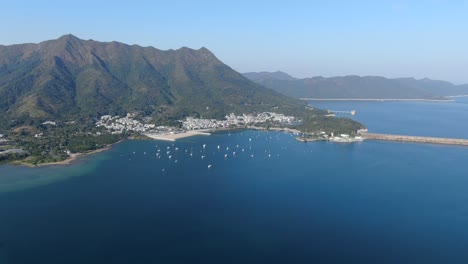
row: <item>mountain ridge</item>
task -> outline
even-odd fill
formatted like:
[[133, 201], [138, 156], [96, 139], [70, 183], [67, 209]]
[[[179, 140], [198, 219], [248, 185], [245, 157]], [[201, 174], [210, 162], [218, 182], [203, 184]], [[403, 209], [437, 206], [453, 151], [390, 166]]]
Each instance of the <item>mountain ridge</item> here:
[[[66, 35], [57, 39], [31, 44], [0, 46], [0, 133], [6, 135], [13, 149], [25, 150], [24, 154], [1, 156], [0, 162], [22, 160], [27, 164], [54, 162], [65, 159], [72, 153], [94, 150], [129, 137], [139, 137], [148, 129], [108, 131], [95, 122], [104, 115], [133, 117], [124, 121], [133, 124], [139, 120], [149, 127], [162, 127], [163, 132], [180, 131], [181, 121], [187, 117], [222, 120], [227, 115], [233, 113], [238, 115], [271, 112], [293, 116], [302, 122], [286, 125], [268, 121], [258, 125], [265, 128], [276, 127], [297, 129], [305, 133], [327, 132], [355, 134], [363, 125], [350, 119], [326, 116], [326, 111], [309, 108], [305, 102], [284, 95], [251, 81], [222, 62], [207, 48], [193, 49], [183, 47], [177, 50], [162, 51], [152, 47], [144, 47], [116, 42], [102, 42], [80, 39], [72, 35]], [[152, 132], [160, 133], [159, 128]]]
[[83, 40], [69, 34], [54, 40], [49, 40], [38, 43], [18, 44], [7, 46], [0, 46], [0, 110], [14, 116], [25, 115], [36, 118], [62, 117], [66, 115], [77, 115], [84, 114], [94, 116], [111, 113], [116, 114], [134, 111], [144, 111], [150, 114], [168, 112], [174, 115], [183, 115], [191, 112], [210, 117], [219, 117], [230, 111], [267, 110], [280, 105], [295, 108], [296, 101], [252, 82], [223, 63], [210, 51], [204, 47], [196, 50], [185, 47], [174, 50], [163, 51], [153, 47], [144, 47], [116, 42], [100, 42], [92, 40]]
[[299, 78], [296, 78], [282, 71], [268, 72], [265, 71], [261, 72], [247, 72], [242, 74], [253, 81], [264, 79], [286, 80], [296, 80]]
[[339, 99], [364, 99], [368, 98], [377, 99], [444, 99], [445, 96], [451, 96], [463, 94], [468, 94], [468, 84], [462, 85], [455, 85], [449, 82], [425, 78], [420, 80], [413, 78], [387, 78], [379, 76], [362, 76], [352, 75], [332, 77], [323, 77], [319, 76], [315, 77], [291, 80], [287, 80], [275, 78], [276, 74], [272, 73], [268, 76], [267, 72], [257, 73], [248, 73], [244, 75], [253, 81], [284, 94], [290, 96], [298, 98]]

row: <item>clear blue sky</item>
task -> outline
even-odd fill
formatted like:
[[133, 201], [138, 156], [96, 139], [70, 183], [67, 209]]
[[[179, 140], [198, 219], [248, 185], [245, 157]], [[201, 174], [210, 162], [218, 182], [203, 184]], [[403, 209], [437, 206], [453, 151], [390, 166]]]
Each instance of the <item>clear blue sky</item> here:
[[240, 72], [281, 70], [298, 77], [314, 76], [361, 75], [376, 75], [388, 77], [409, 77], [439, 79], [460, 83], [468, 83], [468, 1], [433, 0], [419, 1], [297, 1], [293, 0], [281, 1], [202, 1], [119, 1], [82, 0], [78, 1], [29, 1], [15, 0], [1, 3], [0, 44], [4, 45], [53, 39], [70, 32], [80, 38], [107, 41], [114, 40], [130, 44], [156, 47], [160, 49], [176, 49], [183, 46], [194, 48], [206, 47], [212, 51], [224, 62]]

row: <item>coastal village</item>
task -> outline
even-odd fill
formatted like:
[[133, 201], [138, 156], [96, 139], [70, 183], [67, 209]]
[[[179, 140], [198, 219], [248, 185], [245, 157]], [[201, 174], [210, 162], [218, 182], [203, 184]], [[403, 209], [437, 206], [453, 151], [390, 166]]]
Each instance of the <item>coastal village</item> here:
[[226, 120], [208, 119], [188, 117], [184, 120], [179, 120], [181, 127], [159, 126], [141, 121], [136, 118], [136, 114], [128, 114], [124, 117], [105, 115], [101, 117], [96, 123], [96, 127], [103, 127], [107, 133], [116, 134], [121, 134], [125, 132], [136, 132], [150, 138], [164, 140], [172, 140], [197, 134], [205, 135], [212, 131], [219, 130], [243, 128], [256, 129], [263, 129], [267, 125], [275, 127], [284, 127], [292, 124], [296, 121], [294, 117], [271, 112], [265, 112], [256, 115], [248, 114], [238, 115], [232, 114], [224, 116]]
[[[137, 132], [150, 138], [162, 140], [172, 140], [189, 136], [198, 135], [208, 135], [211, 131], [243, 128], [264, 130], [268, 128], [272, 130], [278, 130], [285, 131], [296, 134], [297, 140], [305, 142], [314, 141], [328, 141], [346, 143], [361, 141], [364, 139], [359, 136], [352, 136], [345, 134], [334, 135], [333, 133], [329, 134], [320, 131], [313, 134], [303, 134], [298, 130], [286, 128], [289, 126], [299, 122], [295, 117], [271, 112], [264, 112], [256, 115], [250, 114], [235, 115], [235, 114], [226, 115], [224, 120], [196, 118], [192, 117], [188, 117], [184, 120], [180, 120], [182, 127], [180, 128], [164, 126], [157, 126], [154, 124], [145, 124], [135, 118], [136, 114], [128, 114], [124, 117], [105, 115], [100, 118], [96, 123], [96, 127], [104, 127], [108, 133], [115, 134], [121, 134], [125, 132]], [[362, 133], [367, 131], [358, 131]]]
[[[147, 117], [143, 117], [137, 113], [129, 113], [124, 116], [118, 116], [104, 115], [97, 119], [94, 124], [95, 128], [93, 131], [77, 132], [76, 137], [80, 137], [80, 133], [84, 133], [92, 138], [96, 138], [96, 143], [92, 146], [104, 146], [108, 143], [99, 143], [100, 138], [109, 138], [109, 136], [120, 138], [129, 136], [144, 137], [159, 140], [174, 141], [178, 139], [196, 135], [209, 135], [213, 132], [222, 130], [243, 129], [281, 131], [293, 134], [297, 140], [306, 142], [313, 141], [327, 141], [348, 143], [351, 142], [362, 141], [361, 137], [350, 136], [345, 134], [335, 135], [319, 131], [313, 134], [309, 133], [305, 134], [293, 127], [302, 122], [294, 117], [272, 112], [263, 112], [256, 114], [248, 114], [236, 115], [232, 113], [226, 116], [223, 120], [187, 117], [183, 120], [179, 120], [180, 126], [164, 126], [155, 124], [151, 118]], [[0, 134], [0, 160], [5, 160], [10, 154], [21, 155], [27, 155], [28, 152], [19, 146], [6, 135]], [[51, 120], [40, 123], [49, 130], [54, 131], [55, 127], [59, 126], [75, 125], [75, 121], [61, 123]], [[58, 146], [57, 154], [66, 157], [71, 157], [73, 153], [79, 153], [80, 151], [74, 151], [67, 147], [62, 146]], [[37, 131], [31, 135], [31, 142], [44, 142], [46, 135], [41, 131]], [[46, 149], [42, 152], [47, 153], [52, 150]]]
[[[383, 140], [437, 144], [462, 145], [468, 145], [468, 140], [460, 139], [453, 139], [420, 137], [397, 135], [374, 134], [368, 133], [367, 129], [361, 129], [352, 134], [334, 133], [327, 133], [323, 131], [318, 131], [311, 133], [304, 133], [294, 128], [294, 125], [300, 124], [302, 120], [298, 120], [292, 116], [288, 116], [272, 112], [265, 112], [257, 114], [246, 114], [238, 115], [232, 114], [226, 115], [223, 120], [187, 117], [183, 120], [179, 120], [181, 126], [164, 126], [155, 124], [151, 118], [138, 116], [138, 113], [128, 113], [125, 117], [106, 115], [99, 117], [94, 124], [96, 129], [92, 132], [88, 130], [87, 134], [96, 137], [106, 136], [125, 137], [134, 135], [159, 140], [174, 141], [181, 138], [197, 135], [210, 135], [210, 133], [222, 130], [243, 129], [281, 131], [293, 134], [298, 141], [305, 142], [326, 141], [340, 143], [350, 143], [363, 141], [364, 139]], [[21, 148], [5, 134], [0, 134], [0, 161], [9, 155], [25, 155], [29, 153]], [[70, 157], [79, 151], [71, 151], [68, 149], [62, 149], [66, 157]], [[54, 127], [59, 124], [54, 121], [46, 121], [41, 124], [47, 126]], [[33, 140], [41, 140], [43, 132], [33, 134]], [[74, 124], [74, 121], [61, 124], [61, 125]]]
[[[316, 141], [327, 141], [348, 143], [351, 142], [362, 141], [362, 137], [358, 136], [351, 136], [346, 134], [334, 135], [333, 133], [329, 134], [320, 131], [312, 134], [303, 134], [298, 130], [287, 127], [301, 122], [294, 117], [272, 112], [264, 112], [257, 114], [248, 114], [236, 115], [232, 113], [230, 115], [226, 115], [224, 120], [198, 118], [188, 117], [183, 120], [179, 120], [181, 127], [159, 126], [144, 118], [138, 118], [136, 113], [128, 113], [125, 117], [106, 115], [100, 117], [95, 123], [96, 128], [103, 128], [103, 130], [95, 132], [96, 137], [108, 133], [113, 135], [117, 135], [129, 132], [143, 135], [149, 138], [160, 140], [173, 140], [195, 135], [208, 135], [212, 132], [220, 130], [239, 129], [244, 128], [246, 129], [283, 131], [295, 134], [297, 140], [305, 142]], [[23, 153], [23, 150], [15, 147], [9, 147], [9, 139], [4, 135], [0, 133], [0, 155], [12, 153]], [[47, 121], [42, 123], [45, 125], [56, 126], [56, 121]], [[42, 138], [42, 133], [33, 134], [33, 138]]]
[[145, 134], [150, 133], [158, 134], [175, 133], [180, 133], [191, 130], [213, 130], [220, 129], [239, 128], [254, 125], [271, 123], [275, 125], [287, 125], [295, 123], [295, 117], [269, 112], [265, 112], [255, 115], [249, 115], [245, 114], [237, 116], [233, 114], [225, 116], [225, 120], [208, 119], [188, 117], [184, 120], [180, 120], [182, 128], [163, 126], [157, 126], [154, 124], [147, 124], [135, 119], [136, 114], [128, 114], [124, 117], [105, 115], [100, 118], [96, 123], [96, 127], [104, 127], [108, 133], [119, 134], [129, 131]]

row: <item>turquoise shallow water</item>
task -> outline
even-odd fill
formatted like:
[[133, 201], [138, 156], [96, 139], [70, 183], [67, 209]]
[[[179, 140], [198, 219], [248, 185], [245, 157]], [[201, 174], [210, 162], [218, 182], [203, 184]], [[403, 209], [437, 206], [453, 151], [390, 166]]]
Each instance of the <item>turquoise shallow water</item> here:
[[[285, 263], [468, 263], [468, 169], [465, 165], [468, 148], [459, 147], [371, 141], [354, 144], [302, 143], [295, 141], [291, 135], [272, 132], [242, 131], [189, 138], [174, 143], [151, 141], [126, 141], [115, 146], [112, 150], [89, 157], [72, 166], [42, 168], [38, 170], [5, 166], [0, 167], [0, 181], [11, 182], [20, 177], [23, 181], [53, 177], [54, 183], [0, 194], [0, 263]], [[328, 106], [346, 110], [350, 106], [358, 111], [356, 118], [366, 119], [371, 130], [378, 132], [391, 127], [396, 133], [429, 131], [433, 126], [440, 134], [434, 136], [451, 136], [441, 132], [453, 130], [439, 128], [436, 120], [459, 124], [460, 132], [468, 123], [464, 122], [466, 106], [460, 102], [459, 117], [445, 118], [445, 112], [452, 104], [438, 105], [442, 109], [432, 116], [433, 122], [421, 122], [411, 128], [404, 127], [413, 123], [407, 109], [413, 107], [412, 115], [417, 115], [425, 107], [433, 110], [433, 104], [391, 102], [387, 103], [351, 104], [339, 102]], [[56, 182], [54, 176], [64, 179]], [[404, 109], [405, 115], [397, 109]]]

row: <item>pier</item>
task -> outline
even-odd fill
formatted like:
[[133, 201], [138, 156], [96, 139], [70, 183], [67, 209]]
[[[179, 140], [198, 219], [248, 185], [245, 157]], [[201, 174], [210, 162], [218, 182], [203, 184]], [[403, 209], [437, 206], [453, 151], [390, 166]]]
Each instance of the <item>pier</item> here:
[[433, 137], [410, 136], [404, 135], [379, 134], [376, 133], [362, 133], [361, 135], [368, 140], [376, 140], [395, 141], [406, 142], [423, 143], [434, 144], [453, 145], [468, 146], [468, 139], [447, 138]]

